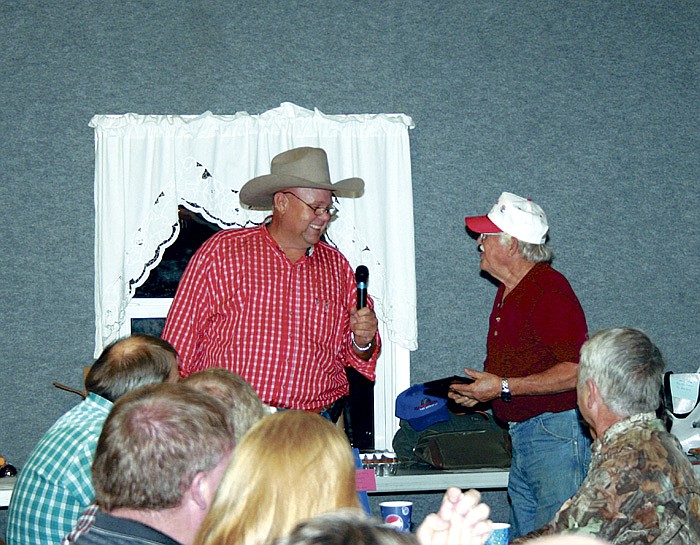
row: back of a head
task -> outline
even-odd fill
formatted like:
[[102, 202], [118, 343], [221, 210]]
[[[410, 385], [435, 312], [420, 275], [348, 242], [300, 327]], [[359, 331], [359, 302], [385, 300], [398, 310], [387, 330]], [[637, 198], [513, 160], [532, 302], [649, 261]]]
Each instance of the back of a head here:
[[212, 396], [180, 383], [163, 383], [139, 388], [118, 399], [107, 418], [98, 442], [92, 472], [97, 504], [105, 511], [121, 508], [144, 510], [162, 510], [178, 506], [184, 493], [198, 472], [212, 470], [235, 446], [234, 434], [225, 406]]
[[114, 342], [107, 346], [92, 366], [85, 379], [85, 385], [87, 390], [113, 402], [126, 393], [144, 385], [161, 383], [166, 381], [176, 372], [177, 362], [177, 352], [167, 341], [151, 335], [143, 334], [135, 334]]
[[259, 420], [263, 417], [265, 413], [262, 402], [251, 386], [237, 374], [222, 368], [210, 368], [191, 374], [180, 381], [194, 388], [208, 393], [221, 400], [229, 410], [236, 435], [236, 441], [240, 442], [244, 434]]
[[340, 429], [316, 414], [289, 410], [266, 416], [250, 429], [238, 446], [219, 486], [212, 508], [202, 524], [197, 542], [201, 545], [223, 545], [227, 543], [242, 545], [266, 545], [288, 532], [300, 521], [320, 513], [347, 507], [358, 508], [359, 504], [356, 493], [354, 460], [348, 439]]
[[419, 545], [415, 534], [398, 531], [394, 528], [386, 525], [380, 521], [367, 517], [362, 510], [343, 509], [338, 511], [321, 514], [300, 523], [288, 534], [276, 541], [274, 545]]
[[627, 328], [613, 328], [597, 332], [582, 346], [579, 368], [579, 385], [590, 379], [595, 382], [606, 404], [611, 411], [622, 417], [648, 412], [653, 412], [660, 406], [664, 364], [661, 353], [645, 333], [637, 329]]

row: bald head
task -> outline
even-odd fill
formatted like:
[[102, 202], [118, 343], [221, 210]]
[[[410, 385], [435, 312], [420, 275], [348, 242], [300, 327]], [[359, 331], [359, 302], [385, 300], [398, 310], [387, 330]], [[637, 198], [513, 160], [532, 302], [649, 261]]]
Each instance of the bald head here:
[[85, 380], [85, 385], [87, 390], [113, 402], [126, 393], [144, 385], [177, 380], [177, 352], [167, 341], [151, 335], [143, 334], [135, 334], [112, 343], [105, 348], [88, 373]]

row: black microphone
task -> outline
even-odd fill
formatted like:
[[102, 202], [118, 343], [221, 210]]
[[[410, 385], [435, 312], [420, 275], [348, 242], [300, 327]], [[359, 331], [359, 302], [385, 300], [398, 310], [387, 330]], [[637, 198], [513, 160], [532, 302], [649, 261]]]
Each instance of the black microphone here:
[[357, 283], [357, 308], [360, 309], [366, 306], [367, 300], [367, 285], [369, 273], [368, 269], [365, 265], [361, 265], [357, 267], [355, 274], [355, 278]]

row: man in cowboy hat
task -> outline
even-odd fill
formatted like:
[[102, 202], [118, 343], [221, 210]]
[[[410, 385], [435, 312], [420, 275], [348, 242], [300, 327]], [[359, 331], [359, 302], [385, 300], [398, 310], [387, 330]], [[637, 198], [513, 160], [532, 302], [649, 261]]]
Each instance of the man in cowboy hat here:
[[576, 408], [576, 376], [580, 348], [588, 336], [584, 312], [571, 286], [563, 275], [551, 267], [552, 252], [547, 242], [549, 228], [544, 210], [532, 201], [504, 191], [487, 215], [466, 217], [466, 227], [475, 234], [481, 255], [481, 269], [498, 281], [499, 285], [490, 318], [484, 372], [468, 369], [464, 371], [476, 380], [468, 385], [453, 385], [450, 397], [468, 408], [480, 402], [491, 402], [495, 416], [509, 425], [513, 452], [508, 491], [511, 508], [511, 537], [517, 537], [542, 526], [551, 519], [563, 502], [574, 494], [585, 477], [590, 457], [590, 440], [579, 422], [580, 416]]
[[181, 280], [162, 335], [178, 349], [182, 377], [209, 367], [224, 367], [238, 374], [251, 384], [264, 403], [279, 408], [313, 411], [336, 420], [349, 387], [344, 367], [352, 367], [371, 380], [375, 379], [375, 368], [380, 349], [377, 321], [370, 299], [363, 309], [356, 309], [356, 284], [353, 270], [345, 257], [336, 249], [323, 242], [322, 237], [337, 211], [332, 201], [333, 196], [355, 197], [363, 193], [364, 181], [358, 178], [350, 178], [331, 184], [326, 152], [320, 148], [302, 147], [283, 152], [272, 159], [271, 174], [257, 177], [247, 182], [240, 191], [240, 202], [253, 208], [274, 210], [262, 226], [221, 231], [210, 238], [193, 256]]

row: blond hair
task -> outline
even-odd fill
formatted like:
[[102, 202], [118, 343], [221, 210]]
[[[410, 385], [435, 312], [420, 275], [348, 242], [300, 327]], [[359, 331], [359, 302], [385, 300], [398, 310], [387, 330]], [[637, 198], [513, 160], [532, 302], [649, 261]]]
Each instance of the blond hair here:
[[359, 507], [355, 484], [355, 466], [349, 441], [343, 432], [319, 415], [297, 411], [283, 411], [265, 417], [250, 429], [236, 449], [221, 481], [211, 509], [202, 524], [195, 541], [198, 545], [268, 545], [289, 532], [301, 521], [322, 513], [348, 507]]

